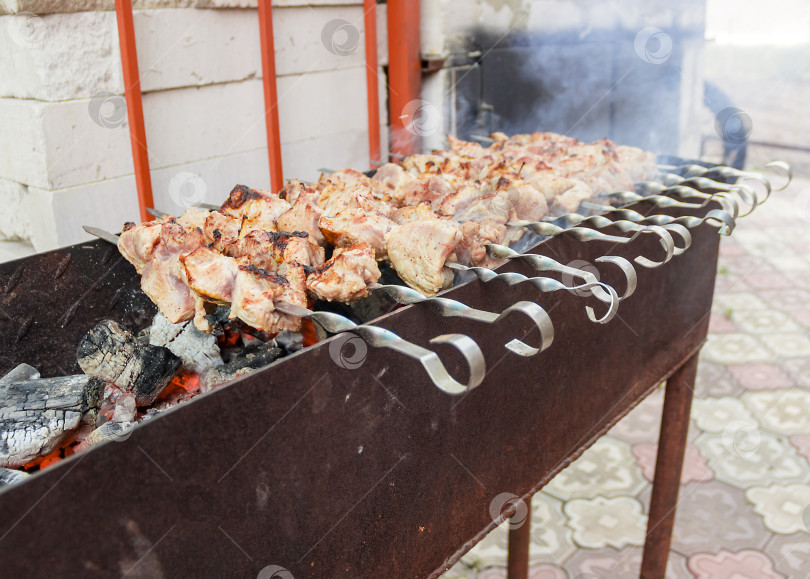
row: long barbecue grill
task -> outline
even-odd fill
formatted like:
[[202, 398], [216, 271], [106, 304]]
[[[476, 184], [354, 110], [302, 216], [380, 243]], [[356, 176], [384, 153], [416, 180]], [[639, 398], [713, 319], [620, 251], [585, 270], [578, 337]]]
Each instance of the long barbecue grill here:
[[[496, 270], [467, 267], [466, 280], [436, 298], [422, 299], [395, 287], [384, 291], [407, 306], [360, 325], [325, 311], [310, 315], [332, 332], [350, 330], [370, 343], [363, 356], [344, 355], [347, 333], [334, 336], [144, 422], [125, 434], [65, 460], [0, 493], [0, 552], [7, 575], [68, 576], [81, 570], [85, 575], [299, 577], [438, 576], [518, 507], [512, 502], [495, 518], [490, 513], [491, 502], [500, 493], [509, 492], [526, 501], [665, 379], [668, 383], [642, 576], [664, 576], [698, 353], [707, 335], [720, 233], [731, 233], [740, 200], [753, 207], [764, 198], [733, 182], [753, 175], [672, 159], [674, 172], [666, 173], [657, 188], [612, 197], [623, 208], [592, 217], [569, 215], [554, 223], [525, 224], [544, 238], [529, 249], [489, 248], [490, 253], [508, 260]], [[89, 328], [108, 318], [137, 331], [149, 324], [156, 310], [140, 289], [135, 271], [107, 241], [96, 240], [1, 265], [0, 377], [24, 360], [46, 377], [76, 374], [76, 345]], [[510, 572], [525, 574], [529, 524], [511, 533]], [[567, 263], [593, 263], [601, 274], [598, 280]], [[494, 319], [462, 314], [470, 308], [492, 313]], [[770, 194], [770, 183], [756, 176]]]

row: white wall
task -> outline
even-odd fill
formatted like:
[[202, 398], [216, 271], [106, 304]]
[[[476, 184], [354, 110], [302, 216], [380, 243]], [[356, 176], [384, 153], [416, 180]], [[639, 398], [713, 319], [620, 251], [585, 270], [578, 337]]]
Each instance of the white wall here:
[[[116, 24], [112, 1], [68, 2], [0, 0], [0, 12], [19, 12], [0, 17], [0, 201], [0, 238], [29, 239], [39, 251], [87, 239], [80, 226], [86, 223], [117, 231], [125, 220], [136, 220], [138, 215]], [[248, 2], [153, 2], [134, 4], [165, 7], [136, 11], [134, 19], [155, 205], [174, 214], [195, 201], [221, 202], [235, 183], [269, 188], [258, 19], [255, 9], [164, 8], [170, 6], [244, 5]], [[314, 180], [320, 167], [368, 169], [368, 144], [362, 2], [357, 0], [305, 3], [287, 0], [274, 7], [274, 29], [284, 177]], [[349, 23], [335, 35], [336, 49], [322, 34], [335, 19]], [[385, 126], [385, 82], [380, 83], [382, 122]], [[378, 35], [385, 39], [384, 9], [381, 5]], [[339, 49], [355, 37], [346, 35], [346, 27], [357, 31], [357, 44]], [[33, 15], [34, 10], [60, 13]]]

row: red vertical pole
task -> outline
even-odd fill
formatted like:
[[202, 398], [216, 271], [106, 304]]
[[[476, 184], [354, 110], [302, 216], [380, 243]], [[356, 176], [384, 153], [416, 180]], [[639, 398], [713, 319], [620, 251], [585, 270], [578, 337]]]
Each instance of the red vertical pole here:
[[370, 167], [374, 168], [382, 164], [380, 142], [378, 71], [376, 0], [364, 0], [364, 13], [365, 47], [367, 94]]
[[279, 192], [283, 187], [283, 176], [279, 124], [277, 86], [276, 81], [275, 54], [271, 0], [259, 0], [258, 4], [264, 93], [266, 125], [271, 187], [272, 192]]
[[126, 101], [134, 170], [138, 199], [141, 221], [148, 221], [152, 219], [146, 211], [146, 207], [154, 207], [143, 111], [141, 90], [131, 0], [115, 0], [116, 13]]
[[408, 127], [409, 117], [414, 106], [413, 101], [419, 99], [421, 88], [420, 23], [420, 0], [389, 0], [387, 4], [387, 24], [389, 48], [389, 93], [391, 137], [391, 149], [393, 154], [403, 156], [418, 152], [421, 144], [419, 136]]

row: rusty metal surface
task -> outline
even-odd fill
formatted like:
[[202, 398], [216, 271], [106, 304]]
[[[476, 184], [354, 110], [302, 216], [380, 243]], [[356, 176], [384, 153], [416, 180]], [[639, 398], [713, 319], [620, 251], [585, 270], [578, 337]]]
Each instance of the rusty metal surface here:
[[647, 531], [640, 577], [644, 579], [658, 579], [665, 577], [680, 484], [683, 461], [686, 445], [693, 394], [698, 361], [698, 357], [695, 353], [667, 382], [655, 472], [654, 484], [650, 504]]
[[[482, 385], [463, 397], [447, 396], [432, 385], [414, 360], [370, 347], [361, 366], [344, 369], [326, 341], [144, 424], [122, 442], [112, 442], [65, 461], [0, 495], [0, 559], [8, 576], [135, 575], [256, 577], [268, 565], [287, 569], [296, 577], [422, 577], [439, 572], [494, 523], [489, 513], [490, 502], [503, 491], [523, 496], [535, 491], [700, 347], [707, 333], [719, 242], [715, 229], [704, 225], [692, 231], [695, 242], [688, 251], [657, 270], [638, 268], [638, 291], [621, 305], [618, 316], [606, 326], [589, 322], [582, 308], [582, 298], [562, 292], [541, 294], [526, 284], [512, 288], [475, 281], [449, 291], [448, 296], [480, 309], [501, 310], [519, 300], [536, 300], [551, 313], [556, 337], [550, 349], [532, 358], [520, 358], [502, 349], [505, 341], [534, 327], [521, 317], [491, 328], [460, 319], [439, 318], [426, 303], [405, 307], [376, 322], [423, 346], [437, 333], [458, 332], [474, 336], [486, 354], [488, 374]], [[643, 236], [623, 247], [556, 237], [538, 246], [537, 251], [564, 263], [612, 254], [630, 257], [662, 251], [654, 238]], [[67, 284], [48, 307], [62, 310], [89, 289], [104, 297], [117, 285], [134, 283], [134, 272], [104, 275], [110, 261], [81, 283]], [[4, 365], [23, 361], [53, 368], [69, 348], [37, 353], [3, 334]], [[76, 340], [107, 308], [78, 308], [70, 328]], [[465, 367], [450, 347], [441, 347], [451, 373]], [[17, 320], [38, 301], [18, 296]], [[514, 261], [503, 268], [531, 275], [529, 268]], [[642, 203], [633, 207], [645, 214], [653, 208]], [[41, 557], [43, 545], [57, 546]]]

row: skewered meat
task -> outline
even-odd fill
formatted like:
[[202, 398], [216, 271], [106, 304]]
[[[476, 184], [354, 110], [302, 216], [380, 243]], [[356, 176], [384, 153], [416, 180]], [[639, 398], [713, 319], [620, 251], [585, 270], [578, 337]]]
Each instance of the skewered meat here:
[[142, 268], [141, 287], [171, 323], [175, 323], [192, 319], [199, 303], [197, 297], [188, 284], [185, 271], [179, 259], [203, 245], [203, 237], [200, 229], [187, 230], [173, 220], [160, 225], [160, 240], [155, 247], [150, 259]]
[[[298, 328], [299, 320], [276, 311], [274, 303], [281, 300], [305, 307], [307, 292], [318, 299], [348, 301], [364, 297], [380, 274], [375, 260], [387, 259], [407, 284], [429, 296], [450, 285], [453, 276], [446, 261], [491, 267], [495, 262], [486, 256], [485, 246], [490, 243], [507, 244], [520, 238], [526, 229], [507, 225], [512, 220], [539, 221], [547, 216], [576, 211], [581, 202], [601, 192], [632, 188], [634, 182], [650, 178], [656, 169], [654, 155], [632, 147], [621, 146], [605, 139], [590, 144], [550, 132], [510, 136], [495, 132], [488, 148], [448, 136], [448, 150], [409, 156], [399, 165], [389, 163], [380, 167], [372, 179], [350, 168], [323, 176], [312, 186], [293, 179], [277, 195], [237, 184], [219, 211], [188, 210], [179, 218], [164, 218], [140, 225], [127, 224], [119, 240], [119, 249], [142, 275], [142, 287], [172, 323], [193, 318], [196, 327], [209, 331], [205, 304], [231, 303], [231, 315], [267, 332]], [[332, 259], [324, 265], [324, 247], [328, 243], [336, 247]]]
[[205, 219], [203, 226], [203, 230], [205, 242], [209, 245], [220, 251], [235, 241], [239, 238], [239, 233], [242, 227], [242, 217], [236, 218], [224, 214], [218, 211], [211, 211]]
[[333, 217], [322, 217], [319, 223], [320, 229], [325, 239], [335, 247], [347, 247], [357, 242], [363, 242], [368, 244], [375, 250], [377, 260], [387, 259], [387, 250], [385, 242], [385, 235], [396, 225], [393, 221], [382, 214], [357, 208], [358, 209], [345, 209]]
[[368, 285], [377, 281], [381, 275], [376, 262], [374, 248], [365, 242], [357, 242], [347, 247], [335, 249], [333, 257], [322, 265], [318, 267], [307, 277], [306, 286], [310, 293], [320, 300], [348, 302], [363, 298], [369, 295]]
[[238, 270], [238, 264], [236, 260], [210, 248], [200, 247], [191, 253], [180, 258], [186, 273], [187, 280], [191, 288], [206, 300], [216, 303], [226, 304], [231, 302], [234, 284]]
[[371, 180], [371, 187], [376, 197], [385, 200], [389, 200], [394, 197], [396, 192], [406, 187], [414, 178], [399, 165], [392, 163], [388, 163], [378, 168]]
[[432, 295], [452, 284], [453, 273], [444, 267], [445, 262], [462, 240], [461, 227], [455, 222], [436, 217], [429, 219], [409, 222], [395, 227], [385, 236], [389, 259], [401, 278], [409, 285], [427, 295]]
[[284, 330], [299, 331], [301, 327], [301, 319], [276, 311], [274, 305], [275, 301], [285, 301], [301, 307], [306, 307], [306, 300], [304, 295], [292, 289], [289, 280], [281, 274], [251, 265], [239, 265], [232, 296], [231, 317], [237, 317], [247, 324], [257, 329], [272, 333]]
[[257, 229], [268, 231], [276, 231], [277, 218], [290, 209], [290, 204], [283, 199], [266, 191], [257, 190], [243, 185], [238, 185], [230, 192], [229, 197], [221, 207], [220, 212], [225, 215], [235, 218], [242, 218], [242, 227], [240, 231], [240, 236], [244, 236], [251, 231]]
[[119, 251], [128, 261], [134, 265], [137, 273], [141, 274], [146, 263], [150, 260], [155, 249], [160, 240], [163, 220], [159, 220], [138, 226], [132, 222], [125, 223], [117, 244]]
[[307, 194], [300, 194], [296, 199], [291, 208], [278, 218], [277, 225], [279, 231], [303, 231], [309, 234], [314, 242], [325, 247], [326, 241], [319, 227], [319, 221], [323, 214], [323, 210], [319, 207], [311, 195]]

